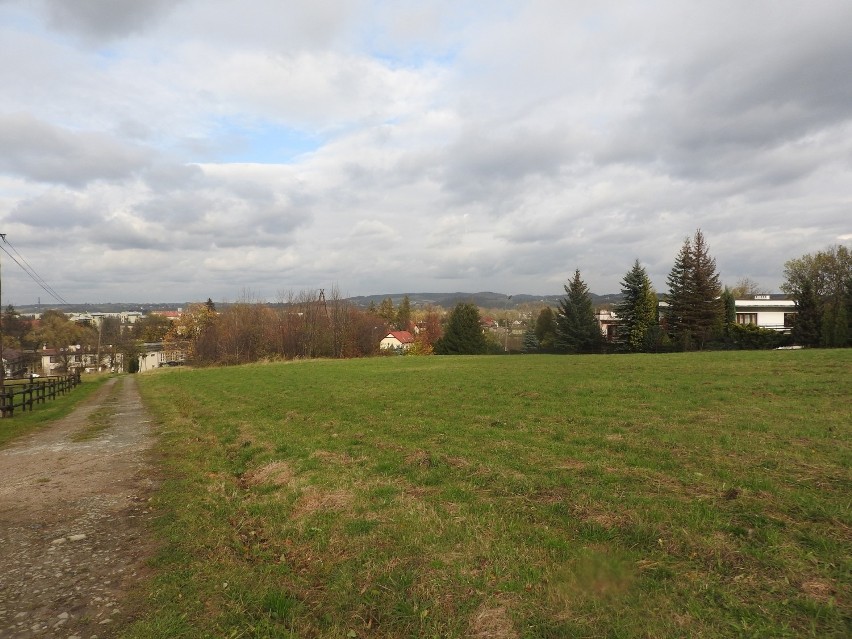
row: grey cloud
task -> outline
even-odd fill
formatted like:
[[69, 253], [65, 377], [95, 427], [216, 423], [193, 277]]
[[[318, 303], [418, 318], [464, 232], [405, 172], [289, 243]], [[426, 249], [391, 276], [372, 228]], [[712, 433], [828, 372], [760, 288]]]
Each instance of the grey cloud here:
[[55, 188], [37, 197], [20, 201], [5, 219], [10, 222], [15, 222], [46, 231], [66, 230], [76, 228], [89, 228], [94, 226], [103, 219], [105, 211], [77, 194]]
[[35, 181], [59, 183], [75, 186], [82, 186], [94, 180], [120, 180], [128, 177], [145, 166], [149, 160], [149, 152], [134, 146], [123, 145], [112, 138], [99, 133], [76, 133], [41, 122], [25, 114], [0, 116], [0, 147], [4, 148], [0, 160], [0, 170]]
[[191, 187], [202, 183], [204, 179], [204, 173], [198, 166], [191, 164], [184, 164], [160, 162], [147, 167], [141, 172], [141, 176], [154, 192], [170, 192]]
[[142, 249], [161, 250], [169, 244], [168, 239], [164, 242], [160, 235], [146, 234], [133, 227], [128, 220], [120, 219], [112, 219], [106, 221], [92, 230], [91, 239], [94, 243], [103, 245], [112, 250]]
[[739, 27], [733, 36], [718, 38], [724, 46], [686, 48], [683, 52], [667, 51], [668, 59], [650, 79], [649, 95], [638, 104], [639, 112], [622, 123], [596, 155], [600, 162], [636, 161], [659, 164], [666, 171], [692, 179], [728, 179], [737, 175], [751, 175], [768, 183], [782, 183], [807, 176], [814, 163], [786, 161], [786, 166], [762, 172], [760, 166], [751, 166], [753, 157], [762, 155], [760, 163], [773, 162], [772, 155], [787, 145], [821, 132], [829, 132], [852, 121], [852, 43], [844, 26], [852, 17], [848, 4], [835, 18], [835, 23], [801, 27], [777, 21], [764, 27], [756, 21]]
[[570, 152], [562, 135], [557, 131], [532, 131], [514, 127], [511, 131], [467, 131], [446, 151], [445, 164], [446, 170], [445, 179], [447, 188], [453, 191], [464, 192], [471, 188], [478, 192], [480, 184], [486, 188], [506, 182], [516, 182], [530, 175], [555, 175], [562, 164], [570, 158]]
[[49, 24], [57, 30], [74, 32], [90, 40], [109, 40], [142, 31], [173, 10], [182, 0], [75, 0], [71, 3], [67, 0], [43, 0]]

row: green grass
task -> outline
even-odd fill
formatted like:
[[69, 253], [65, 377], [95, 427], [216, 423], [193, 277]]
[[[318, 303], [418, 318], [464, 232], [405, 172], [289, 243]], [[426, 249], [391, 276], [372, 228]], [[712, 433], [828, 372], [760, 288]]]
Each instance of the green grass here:
[[48, 399], [44, 403], [35, 405], [33, 412], [16, 409], [14, 416], [0, 420], [0, 447], [16, 438], [51, 424], [56, 420], [66, 416], [83, 401], [93, 394], [109, 377], [104, 375], [83, 376], [83, 381], [70, 392], [63, 395], [59, 395], [54, 399]]
[[852, 350], [588, 357], [543, 356], [395, 358], [260, 365], [235, 368], [166, 371], [138, 378], [146, 401], [159, 418], [166, 479], [156, 500], [162, 548], [155, 560], [147, 611], [125, 634], [130, 637], [844, 637], [852, 632], [850, 619]]
[[108, 395], [98, 408], [93, 411], [88, 417], [88, 423], [85, 428], [76, 432], [72, 435], [71, 440], [78, 443], [95, 439], [99, 436], [112, 425], [112, 418], [115, 412], [115, 408], [123, 382], [121, 378], [110, 390]]

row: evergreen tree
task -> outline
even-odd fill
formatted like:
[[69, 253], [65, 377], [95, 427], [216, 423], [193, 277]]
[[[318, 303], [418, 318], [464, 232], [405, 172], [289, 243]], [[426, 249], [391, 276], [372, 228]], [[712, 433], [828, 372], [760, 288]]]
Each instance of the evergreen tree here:
[[544, 307], [540, 312], [536, 321], [535, 328], [535, 335], [537, 339], [540, 350], [547, 351], [552, 351], [555, 345], [556, 329], [556, 322], [553, 310], [549, 307]]
[[459, 303], [450, 314], [443, 336], [434, 345], [434, 352], [439, 355], [453, 355], [483, 354], [487, 352], [488, 346], [482, 331], [480, 315], [477, 307], [470, 303]]
[[735, 302], [736, 298], [733, 290], [725, 287], [721, 295], [722, 303], [724, 310], [724, 323], [726, 328], [736, 323], [736, 306]]
[[702, 349], [704, 345], [722, 330], [724, 316], [724, 307], [721, 298], [722, 288], [719, 275], [717, 271], [715, 258], [711, 257], [702, 232], [699, 228], [695, 234], [692, 247], [693, 259], [691, 302], [693, 327], [692, 331], [698, 348]]
[[567, 353], [586, 353], [599, 352], [603, 345], [603, 337], [597, 321], [588, 288], [581, 278], [579, 270], [575, 270], [574, 276], [570, 283], [564, 286], [566, 297], [560, 300], [556, 316], [556, 327], [555, 344], [557, 351]]
[[534, 329], [531, 327], [525, 331], [523, 339], [523, 351], [526, 353], [533, 353], [538, 351], [539, 347], [539, 343]]
[[389, 297], [383, 299], [378, 308], [378, 315], [386, 321], [389, 325], [394, 326], [397, 318], [392, 299]]
[[786, 281], [780, 288], [795, 300], [797, 307], [797, 316], [795, 320], [793, 334], [794, 341], [802, 345], [831, 347], [848, 346], [852, 329], [850, 325], [852, 305], [852, 291], [849, 286], [852, 279], [852, 252], [847, 246], [839, 245], [785, 262], [785, 273]]
[[667, 279], [669, 290], [665, 315], [669, 333], [673, 341], [683, 350], [700, 349], [722, 328], [724, 316], [724, 307], [721, 297], [722, 289], [714, 258], [710, 256], [703, 234], [699, 228], [692, 239], [686, 238], [676, 258], [675, 263]]
[[831, 348], [843, 347], [847, 346], [849, 341], [848, 330], [848, 324], [846, 302], [843, 298], [825, 304], [823, 314], [821, 325], [821, 330], [820, 345], [824, 347]]
[[621, 348], [630, 352], [640, 352], [650, 350], [651, 346], [652, 328], [657, 322], [657, 299], [646, 271], [636, 259], [632, 268], [624, 277], [621, 283], [623, 300], [615, 306], [614, 312], [619, 321], [616, 333], [616, 339]]
[[792, 331], [793, 342], [803, 346], [819, 346], [821, 342], [821, 325], [822, 319], [820, 311], [820, 305], [813, 286], [810, 280], [806, 279], [802, 282], [799, 290], [795, 297], [797, 311]]
[[398, 330], [407, 331], [411, 329], [411, 308], [409, 296], [405, 295], [396, 312], [396, 325]]
[[691, 341], [691, 335], [689, 331], [688, 294], [690, 283], [690, 273], [692, 269], [692, 248], [690, 239], [686, 238], [676, 258], [667, 280], [669, 292], [666, 298], [667, 306], [664, 314], [669, 335], [675, 344], [684, 350], [688, 348]]
[[20, 348], [24, 345], [26, 333], [27, 333], [30, 325], [21, 319], [20, 315], [12, 304], [8, 304], [2, 315], [2, 326], [3, 342], [4, 346], [16, 348]]

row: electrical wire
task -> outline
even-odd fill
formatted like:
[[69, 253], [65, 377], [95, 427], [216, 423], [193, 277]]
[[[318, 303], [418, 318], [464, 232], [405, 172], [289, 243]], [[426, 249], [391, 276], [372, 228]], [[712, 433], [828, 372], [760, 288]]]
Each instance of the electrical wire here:
[[40, 287], [49, 295], [61, 303], [67, 305], [68, 303], [64, 298], [49, 285], [44, 280], [17, 250], [6, 238], [5, 235], [0, 234], [4, 244], [8, 245], [20, 259], [20, 261], [0, 243], [0, 249], [5, 253]]

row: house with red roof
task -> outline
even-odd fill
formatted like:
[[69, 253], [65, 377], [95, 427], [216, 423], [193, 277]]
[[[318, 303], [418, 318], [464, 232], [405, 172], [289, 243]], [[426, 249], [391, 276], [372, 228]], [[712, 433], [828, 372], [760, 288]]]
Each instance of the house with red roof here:
[[390, 349], [404, 351], [409, 350], [414, 342], [414, 338], [409, 331], [391, 331], [380, 341], [380, 350]]

